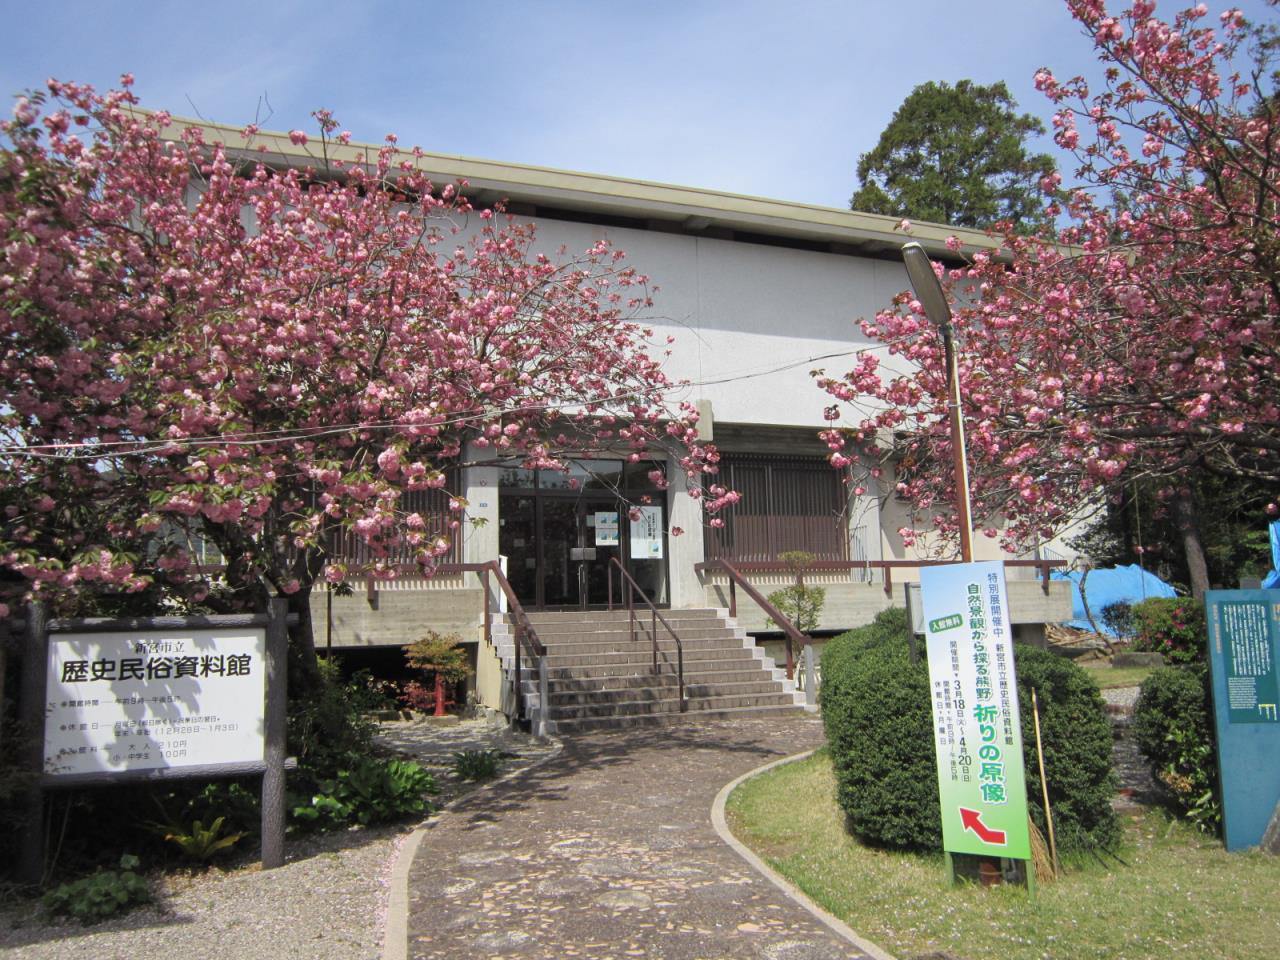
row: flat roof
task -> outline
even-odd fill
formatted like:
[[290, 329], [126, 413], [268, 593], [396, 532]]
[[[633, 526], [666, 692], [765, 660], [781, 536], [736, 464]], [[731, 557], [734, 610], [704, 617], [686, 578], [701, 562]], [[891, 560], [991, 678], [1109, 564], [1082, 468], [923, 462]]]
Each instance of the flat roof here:
[[[500, 200], [590, 216], [624, 218], [695, 235], [706, 231], [725, 230], [829, 245], [839, 252], [895, 255], [903, 243], [913, 239], [938, 256], [955, 257], [945, 246], [946, 239], [955, 235], [964, 254], [993, 250], [999, 243], [983, 231], [912, 221], [909, 233], [898, 228], [901, 218], [795, 202], [597, 174], [427, 152], [415, 156], [412, 150], [396, 149], [395, 165], [406, 160], [441, 185], [463, 180], [469, 184], [466, 193], [477, 205], [488, 206]], [[277, 157], [282, 165], [297, 166], [323, 162], [316, 139], [302, 145], [293, 143], [287, 132], [260, 130], [246, 141], [241, 127], [173, 115], [173, 124], [180, 129], [199, 128], [206, 143], [219, 143], [240, 156]], [[345, 145], [331, 140], [325, 146], [330, 159], [370, 164], [383, 145], [353, 141]], [[150, 117], [156, 111], [137, 110]]]

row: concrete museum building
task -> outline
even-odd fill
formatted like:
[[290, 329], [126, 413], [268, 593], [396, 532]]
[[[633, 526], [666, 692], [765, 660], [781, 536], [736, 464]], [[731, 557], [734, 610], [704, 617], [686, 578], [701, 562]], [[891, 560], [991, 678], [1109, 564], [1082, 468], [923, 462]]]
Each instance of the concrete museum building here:
[[[708, 527], [677, 463], [601, 460], [573, 463], [569, 475], [511, 465], [467, 467], [454, 482], [467, 500], [469, 519], [441, 576], [362, 585], [350, 596], [314, 595], [316, 641], [336, 649], [404, 645], [428, 629], [458, 634], [476, 651], [471, 696], [483, 706], [529, 717], [543, 729], [565, 732], [670, 717], [683, 709], [719, 715], [794, 708], [805, 699], [752, 635], [781, 635], [752, 594], [765, 595], [795, 579], [777, 560], [782, 552], [804, 550], [819, 560], [805, 578], [827, 590], [819, 631], [836, 631], [864, 624], [892, 603], [904, 603], [904, 584], [917, 579], [919, 557], [895, 532], [911, 522], [907, 506], [895, 499], [891, 475], [857, 488], [828, 463], [819, 437], [826, 398], [809, 374], [817, 366], [835, 372], [850, 368], [854, 352], [871, 346], [856, 325], [910, 285], [898, 251], [908, 238], [942, 258], [947, 236], [958, 236], [966, 253], [990, 246], [983, 233], [919, 222], [905, 235], [894, 218], [798, 203], [521, 165], [403, 152], [440, 185], [464, 180], [477, 208], [503, 201], [509, 214], [536, 221], [541, 249], [582, 251], [604, 237], [659, 287], [654, 309], [643, 320], [659, 342], [674, 337], [666, 372], [688, 383], [675, 398], [698, 405], [703, 435], [721, 451], [720, 483], [743, 494], [719, 528]], [[1050, 582], [1035, 556], [1007, 568], [1014, 629], [1033, 638], [1045, 622], [1071, 617], [1066, 583]], [[315, 163], [315, 157], [284, 134], [258, 133], [254, 156], [294, 166]], [[205, 143], [243, 144], [239, 128], [182, 120], [177, 125], [204, 127]], [[977, 537], [978, 559], [1006, 559], [994, 541]], [[663, 468], [670, 486], [659, 491], [648, 476]], [[499, 560], [510, 594], [489, 566]]]

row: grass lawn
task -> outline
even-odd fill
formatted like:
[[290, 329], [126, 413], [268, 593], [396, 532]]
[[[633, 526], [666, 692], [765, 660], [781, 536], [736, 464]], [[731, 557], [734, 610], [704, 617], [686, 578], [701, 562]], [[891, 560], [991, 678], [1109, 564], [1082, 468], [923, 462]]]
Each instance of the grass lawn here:
[[1280, 858], [1256, 853], [1226, 854], [1219, 843], [1154, 810], [1126, 819], [1126, 848], [1120, 852], [1128, 865], [1079, 864], [1055, 884], [1041, 886], [1035, 899], [1019, 888], [948, 887], [941, 854], [923, 857], [866, 848], [846, 835], [834, 797], [834, 779], [825, 750], [807, 760], [779, 767], [738, 787], [729, 798], [727, 810], [732, 831], [768, 863], [858, 932], [902, 959], [941, 950], [964, 960], [1073, 960], [1090, 957], [1117, 960], [1164, 960], [1171, 957], [1275, 960], [1280, 939]]
[[1087, 673], [1101, 689], [1139, 686], [1154, 669], [1149, 667], [1113, 667], [1108, 664], [1102, 663], [1100, 665], [1082, 664]]

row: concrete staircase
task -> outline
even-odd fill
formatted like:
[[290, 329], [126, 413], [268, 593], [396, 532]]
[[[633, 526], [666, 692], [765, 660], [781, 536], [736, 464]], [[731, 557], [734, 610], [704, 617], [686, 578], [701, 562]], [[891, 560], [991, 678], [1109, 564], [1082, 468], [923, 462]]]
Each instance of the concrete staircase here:
[[[703, 719], [795, 713], [803, 711], [804, 697], [744, 631], [720, 609], [662, 611], [683, 643], [686, 713], [680, 713], [676, 665], [676, 645], [659, 622], [658, 675], [653, 674], [653, 651], [648, 632], [650, 616], [642, 616], [634, 643], [630, 638], [627, 612], [531, 612], [529, 619], [547, 650], [548, 690], [546, 709], [547, 732], [565, 735]], [[545, 706], [540, 702], [536, 664], [527, 663], [522, 652], [521, 669], [524, 693], [535, 728]], [[513, 666], [513, 645], [511, 624], [495, 625], [494, 639], [508, 677]]]

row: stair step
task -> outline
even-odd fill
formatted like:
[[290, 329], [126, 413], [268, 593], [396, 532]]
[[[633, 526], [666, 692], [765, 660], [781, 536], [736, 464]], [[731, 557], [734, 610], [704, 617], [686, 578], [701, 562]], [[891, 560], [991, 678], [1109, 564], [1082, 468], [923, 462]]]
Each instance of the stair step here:
[[[555, 641], [589, 640], [593, 637], [604, 636], [631, 636], [631, 624], [623, 621], [619, 623], [579, 623], [571, 626], [554, 623], [534, 627], [538, 634], [538, 639], [547, 644], [548, 639]], [[687, 636], [740, 636], [739, 632], [722, 621], [710, 620], [696, 620], [688, 622], [667, 621], [682, 641]], [[648, 636], [654, 621], [646, 619], [636, 623], [636, 637]], [[671, 637], [665, 626], [658, 622], [658, 638]]]
[[[548, 668], [559, 669], [580, 666], [653, 663], [652, 648], [642, 648], [637, 650], [615, 651], [605, 651], [578, 655], [549, 652], [546, 659]], [[720, 661], [753, 659], [752, 652], [740, 646], [734, 647], [714, 647], [702, 649], [685, 649], [683, 658], [687, 670], [690, 663], [711, 660]], [[658, 658], [659, 664], [667, 663], [674, 665], [677, 659], [676, 649], [660, 650]]]
[[[632, 701], [653, 701], [676, 698], [678, 694], [677, 685], [673, 677], [670, 682], [645, 686], [631, 686], [618, 689], [568, 690], [549, 687], [549, 701], [552, 708], [565, 705], [605, 704]], [[735, 683], [712, 682], [708, 683], [686, 683], [685, 687], [687, 699], [715, 696], [741, 696], [775, 694], [781, 692], [781, 684], [772, 680], [757, 680]]]
[[[548, 716], [552, 721], [617, 716], [629, 716], [659, 713], [679, 712], [679, 699], [675, 696], [658, 700], [625, 700], [602, 704], [552, 705]], [[754, 707], [794, 705], [794, 698], [784, 693], [777, 692], [769, 694], [734, 696], [686, 697], [687, 710], [695, 712], [700, 711]]]
[[[656, 676], [647, 670], [636, 673], [588, 677], [584, 676], [549, 677], [549, 691], [552, 696], [560, 693], [593, 692], [661, 686], [674, 686], [677, 681], [674, 671], [664, 671]], [[740, 668], [713, 672], [686, 672], [686, 688], [706, 686], [723, 683], [736, 684], [756, 682], [773, 683], [772, 677], [761, 670], [758, 664], [751, 666], [740, 664]], [[533, 675], [527, 675], [526, 680], [533, 680]]]
[[[527, 613], [528, 620], [536, 626], [544, 624], [559, 624], [572, 625], [595, 622], [627, 622], [632, 615], [627, 611], [615, 609], [614, 611], [552, 611]], [[720, 619], [719, 612], [713, 609], [702, 608], [682, 609], [660, 609], [659, 611], [664, 618], [673, 623], [677, 620], [708, 620], [715, 621]], [[638, 607], [635, 615], [649, 617], [652, 613], [645, 607], [643, 615]]]
[[591, 718], [587, 719], [553, 721], [554, 733], [564, 735], [622, 730], [640, 727], [673, 725], [708, 720], [729, 720], [741, 718], [794, 716], [805, 716], [804, 708], [792, 705], [745, 707], [705, 710], [692, 710], [686, 713], [663, 713]]
[[[616, 627], [568, 632], [538, 631], [538, 637], [546, 646], [591, 642], [650, 642], [650, 626], [647, 622], [636, 629], [634, 641], [631, 640], [632, 634], [625, 626], [620, 629]], [[741, 639], [741, 635], [726, 626], [717, 626], [690, 628], [673, 624], [676, 636], [682, 641], [705, 639]], [[674, 642], [671, 635], [659, 623], [657, 633], [659, 642]]]
[[[548, 655], [557, 657], [582, 656], [600, 653], [642, 653], [652, 656], [653, 643], [646, 638], [633, 641], [624, 637], [570, 642], [545, 642]], [[740, 650], [747, 649], [740, 638], [729, 636], [686, 639], [682, 637], [680, 645], [687, 655], [692, 650]], [[674, 654], [678, 648], [674, 641], [666, 639], [658, 642], [659, 651]]]
[[[627, 660], [606, 657], [603, 662], [587, 664], [578, 663], [555, 666], [548, 664], [548, 677], [552, 681], [581, 678], [638, 676], [645, 675], [652, 676], [650, 669], [651, 659]], [[761, 676], [765, 675], [761, 663], [748, 655], [731, 659], [713, 659], [685, 660], [685, 678], [687, 683], [696, 678], [700, 683], [729, 671], [741, 672], [749, 669]], [[664, 674], [674, 674], [675, 664], [659, 660], [660, 672]], [[532, 674], [527, 672], [526, 679], [531, 678]]]

